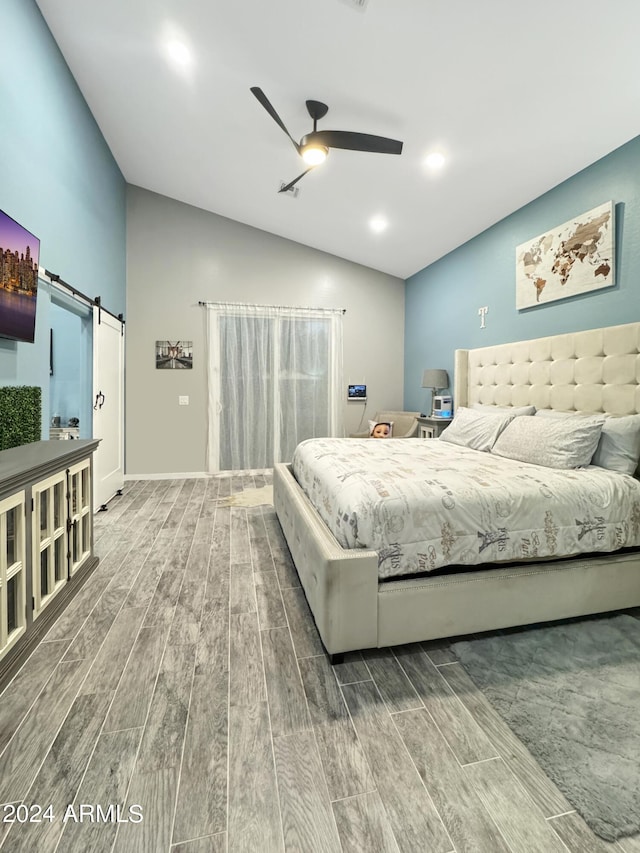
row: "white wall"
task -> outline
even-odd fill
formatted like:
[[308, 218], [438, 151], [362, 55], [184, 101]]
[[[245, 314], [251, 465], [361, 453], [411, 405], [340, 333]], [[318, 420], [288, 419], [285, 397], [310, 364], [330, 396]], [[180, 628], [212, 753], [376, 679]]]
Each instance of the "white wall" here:
[[[126, 472], [130, 475], [201, 472], [205, 471], [206, 413], [206, 380], [204, 338], [204, 312], [197, 301], [230, 301], [308, 307], [344, 308], [344, 384], [351, 383], [367, 383], [369, 399], [365, 413], [363, 404], [345, 403], [345, 431], [354, 431], [379, 409], [403, 408], [404, 281], [130, 185], [127, 192], [126, 433]], [[194, 344], [194, 369], [190, 370], [155, 370], [155, 340], [192, 340]], [[189, 395], [190, 406], [178, 406], [178, 395]]]

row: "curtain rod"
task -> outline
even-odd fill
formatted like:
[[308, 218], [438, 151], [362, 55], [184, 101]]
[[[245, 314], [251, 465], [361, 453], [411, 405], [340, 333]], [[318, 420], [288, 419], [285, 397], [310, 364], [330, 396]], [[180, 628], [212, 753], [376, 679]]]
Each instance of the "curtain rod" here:
[[124, 324], [125, 322], [123, 314], [116, 315], [102, 305], [100, 296], [92, 298], [83, 293], [62, 279], [56, 274], [44, 268], [44, 273], [49, 279], [52, 282], [70, 291], [72, 295], [80, 298], [84, 300], [90, 305], [99, 309], [99, 311], [103, 311]]
[[271, 308], [289, 310], [312, 311], [340, 312], [345, 315], [348, 309], [315, 308], [296, 306], [274, 305], [261, 305], [250, 303], [220, 302], [206, 301], [199, 300], [198, 305], [205, 306], [243, 307]]

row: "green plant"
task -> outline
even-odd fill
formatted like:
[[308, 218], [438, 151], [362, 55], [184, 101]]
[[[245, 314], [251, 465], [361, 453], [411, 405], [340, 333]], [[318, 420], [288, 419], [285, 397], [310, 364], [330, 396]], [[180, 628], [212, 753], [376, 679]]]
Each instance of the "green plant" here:
[[41, 422], [42, 392], [40, 387], [30, 386], [7, 386], [0, 388], [0, 450], [7, 449], [40, 440], [41, 436]]

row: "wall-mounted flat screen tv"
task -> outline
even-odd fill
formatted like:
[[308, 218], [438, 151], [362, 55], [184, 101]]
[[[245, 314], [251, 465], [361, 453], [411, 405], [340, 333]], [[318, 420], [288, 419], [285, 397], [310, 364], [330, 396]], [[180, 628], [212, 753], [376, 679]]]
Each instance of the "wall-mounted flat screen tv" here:
[[38, 278], [40, 240], [33, 235], [0, 209], [0, 336], [14, 340], [30, 342], [34, 342]]

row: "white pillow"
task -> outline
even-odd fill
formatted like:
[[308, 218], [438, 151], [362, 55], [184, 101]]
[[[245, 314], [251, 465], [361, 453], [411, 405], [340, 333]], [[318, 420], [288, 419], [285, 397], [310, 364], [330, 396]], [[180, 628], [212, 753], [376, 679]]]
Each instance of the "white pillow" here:
[[572, 417], [578, 414], [574, 411], [575, 412], [564, 411], [549, 409], [538, 409], [535, 413], [535, 417], [554, 418], [554, 419]]
[[492, 450], [494, 454], [516, 460], [559, 469], [571, 469], [589, 465], [598, 443], [601, 433], [604, 419], [586, 418], [577, 418], [517, 417], [510, 423], [499, 437]]
[[490, 451], [500, 433], [513, 418], [512, 415], [489, 414], [464, 407], [459, 407], [456, 411], [454, 418], [450, 425], [446, 427], [440, 436], [440, 440], [481, 451]]
[[472, 409], [489, 413], [508, 414], [515, 416], [533, 416], [536, 412], [535, 406], [511, 407], [505, 407], [476, 403], [471, 406]]
[[592, 464], [611, 470], [633, 475], [637, 468], [640, 457], [640, 415], [617, 417], [606, 417], [599, 443], [592, 459]]
[[[605, 415], [600, 438], [591, 464], [610, 470], [633, 475], [637, 468], [640, 457], [640, 415], [633, 415], [617, 417]], [[560, 412], [553, 410], [539, 410], [535, 415], [548, 418], [593, 417], [587, 414], [564, 412]]]

